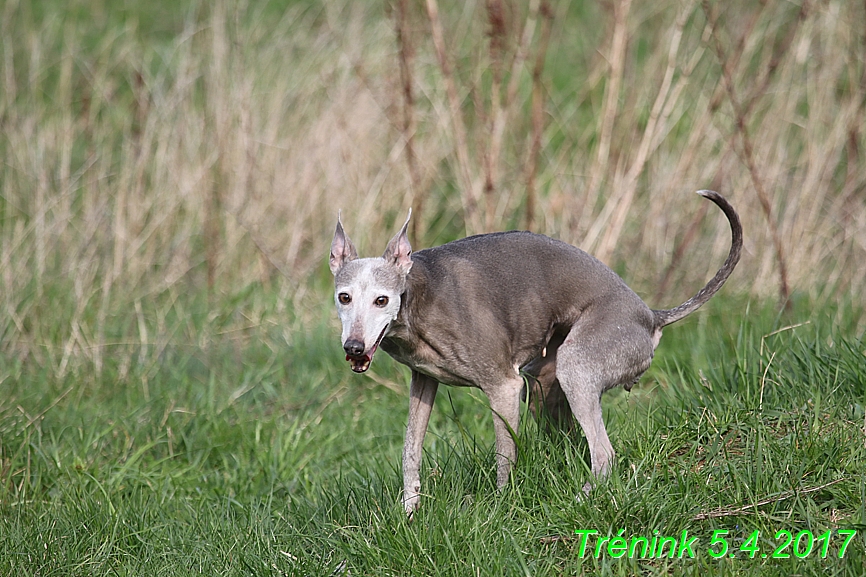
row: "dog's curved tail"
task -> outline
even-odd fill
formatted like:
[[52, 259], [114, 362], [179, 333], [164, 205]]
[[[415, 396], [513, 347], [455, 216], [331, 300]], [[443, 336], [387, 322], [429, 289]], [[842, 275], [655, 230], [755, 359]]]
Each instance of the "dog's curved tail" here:
[[715, 275], [699, 292], [679, 306], [669, 309], [652, 311], [655, 318], [655, 325], [658, 329], [682, 319], [696, 310], [709, 300], [723, 285], [733, 271], [740, 258], [743, 240], [743, 233], [739, 217], [732, 205], [719, 193], [708, 190], [701, 190], [696, 192], [713, 202], [724, 212], [729, 221], [732, 234], [732, 243], [727, 259]]

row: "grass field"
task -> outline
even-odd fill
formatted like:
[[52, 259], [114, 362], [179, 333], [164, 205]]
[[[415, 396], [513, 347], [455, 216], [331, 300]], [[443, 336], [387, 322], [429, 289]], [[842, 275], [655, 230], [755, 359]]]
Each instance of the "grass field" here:
[[[440, 47], [430, 2], [204, 2], [8, 1], [0, 7], [0, 485], [0, 575], [27, 575], [863, 575], [866, 567], [866, 180], [866, 44], [863, 3], [656, 2], [471, 3], [439, 6]], [[495, 492], [492, 420], [484, 397], [476, 391], [440, 388], [425, 445], [422, 507], [411, 524], [402, 514], [400, 456], [408, 399], [408, 370], [380, 354], [365, 376], [353, 375], [342, 358], [325, 257], [338, 208], [363, 254], [377, 254], [411, 205], [414, 209], [413, 244], [420, 248], [483, 230], [529, 227], [574, 243], [602, 257], [656, 308], [679, 303], [700, 287], [721, 264], [730, 242], [725, 222], [690, 191], [717, 187], [740, 209], [746, 232], [745, 256], [727, 286], [699, 314], [667, 329], [653, 366], [632, 391], [612, 390], [604, 399], [605, 417], [618, 460], [609, 480], [583, 499], [575, 499], [588, 477], [588, 450], [581, 434], [550, 435], [525, 413], [519, 432], [519, 459], [508, 488]], [[694, 557], [639, 559], [591, 539], [583, 556], [577, 531], [597, 531], [601, 537], [694, 537]]]
[[[406, 371], [385, 357], [375, 360], [372, 378], [354, 376], [341, 361], [337, 337], [325, 323], [286, 342], [284, 329], [273, 327], [242, 347], [223, 339], [204, 347], [168, 347], [150, 367], [138, 367], [121, 376], [117, 367], [107, 366], [100, 377], [84, 372], [60, 378], [24, 363], [6, 360], [2, 367], [4, 398], [0, 406], [3, 484], [0, 502], [0, 572], [7, 575], [364, 574], [496, 575], [507, 574], [662, 574], [861, 575], [865, 564], [866, 484], [866, 343], [838, 335], [820, 320], [772, 335], [773, 313], [754, 311], [747, 320], [733, 319], [724, 309], [735, 301], [721, 299], [698, 319], [668, 330], [653, 369], [630, 394], [619, 390], [605, 397], [606, 421], [619, 457], [611, 479], [584, 501], [574, 500], [588, 476], [586, 447], [581, 436], [555, 436], [540, 431], [527, 413], [520, 431], [520, 458], [509, 487], [496, 493], [491, 418], [480, 395], [463, 390], [441, 390], [433, 416], [421, 475], [426, 497], [414, 523], [403, 519], [399, 462], [407, 400]], [[596, 530], [610, 536], [623, 529], [626, 536], [654, 534], [697, 537], [694, 559], [629, 560], [580, 553], [574, 530]], [[805, 558], [761, 559], [783, 543], [777, 532], [821, 534], [838, 528], [859, 531], [840, 561], [837, 557], [843, 538], [835, 532], [825, 559], [817, 546]], [[733, 552], [758, 529], [760, 553], [716, 560], [707, 553], [714, 530], [728, 530]]]

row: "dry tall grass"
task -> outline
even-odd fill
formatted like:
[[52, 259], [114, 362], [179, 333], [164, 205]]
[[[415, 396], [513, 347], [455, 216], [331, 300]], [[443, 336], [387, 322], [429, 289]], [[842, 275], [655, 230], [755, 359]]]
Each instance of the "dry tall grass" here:
[[[864, 127], [866, 48], [864, 4], [841, 0], [795, 3], [708, 2], [596, 3], [500, 2], [423, 6], [397, 0], [392, 14], [380, 5], [334, 0], [312, 7], [297, 5], [275, 18], [246, 3], [220, 2], [191, 14], [172, 41], [154, 41], [132, 23], [98, 28], [98, 19], [35, 18], [23, 4], [7, 1], [2, 11], [0, 73], [0, 188], [0, 347], [8, 353], [36, 359], [62, 374], [81, 359], [100, 370], [107, 355], [141, 353], [140, 343], [159, 345], [174, 338], [207, 339], [181, 320], [190, 295], [208, 291], [215, 318], [251, 285], [262, 285], [282, 302], [319, 310], [331, 295], [310, 290], [321, 277], [337, 209], [364, 253], [380, 250], [410, 204], [418, 207], [417, 248], [467, 233], [524, 226], [573, 242], [613, 265], [658, 306], [676, 304], [704, 282], [722, 261], [730, 239], [724, 219], [690, 192], [711, 187], [729, 196], [742, 213], [747, 240], [743, 262], [726, 290], [776, 297], [794, 291], [819, 304], [843, 298], [862, 303], [866, 292], [866, 176]], [[257, 297], [244, 302], [229, 326], [257, 325], [277, 313]]]

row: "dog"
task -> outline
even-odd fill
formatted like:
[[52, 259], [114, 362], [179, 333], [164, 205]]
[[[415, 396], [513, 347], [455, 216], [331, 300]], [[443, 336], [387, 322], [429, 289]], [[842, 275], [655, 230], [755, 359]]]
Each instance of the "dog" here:
[[717, 204], [729, 221], [733, 240], [727, 259], [713, 278], [693, 297], [673, 309], [651, 310], [609, 267], [580, 249], [549, 237], [524, 231], [481, 234], [413, 253], [406, 233], [412, 210], [401, 230], [390, 240], [381, 258], [361, 258], [343, 228], [339, 215], [328, 261], [335, 283], [335, 301], [342, 328], [341, 343], [354, 373], [365, 373], [379, 348], [411, 369], [409, 416], [402, 456], [404, 489], [402, 499], [406, 513], [411, 516], [420, 502], [422, 445], [439, 383], [480, 388], [488, 397], [494, 416], [497, 487], [506, 485], [517, 448], [512, 433], [518, 430], [519, 406], [527, 378], [532, 394], [559, 420], [576, 419], [588, 440], [593, 478], [606, 476], [615, 455], [602, 420], [601, 395], [618, 384], [630, 388], [650, 365], [664, 326], [684, 318], [708, 301], [724, 284], [740, 259], [743, 235], [739, 217], [729, 202], [717, 192], [702, 190], [697, 193]]

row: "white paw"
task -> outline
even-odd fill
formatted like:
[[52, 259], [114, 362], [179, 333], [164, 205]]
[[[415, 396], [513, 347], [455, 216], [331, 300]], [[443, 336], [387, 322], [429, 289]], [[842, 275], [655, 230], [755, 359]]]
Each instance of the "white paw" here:
[[404, 494], [403, 501], [404, 510], [409, 519], [412, 518], [414, 513], [417, 509], [420, 503], [420, 494], [416, 492]]

